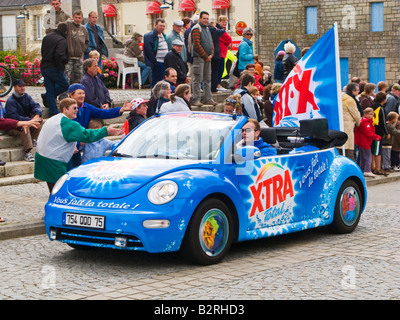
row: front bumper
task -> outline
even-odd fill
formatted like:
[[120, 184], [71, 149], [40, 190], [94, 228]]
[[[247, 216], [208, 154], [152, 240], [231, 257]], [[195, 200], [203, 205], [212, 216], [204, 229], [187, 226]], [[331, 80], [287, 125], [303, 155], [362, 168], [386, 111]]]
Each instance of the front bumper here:
[[[149, 210], [145, 210], [139, 206], [134, 210], [125, 211], [123, 210], [85, 208], [61, 205], [50, 202], [45, 205], [45, 225], [47, 234], [50, 240], [57, 240], [68, 244], [118, 249], [145, 251], [151, 253], [170, 252], [179, 250], [182, 241], [188, 224], [196, 206], [193, 200], [181, 199], [174, 199], [171, 203], [159, 206], [153, 206]], [[82, 227], [66, 226], [63, 218], [65, 212], [87, 215], [105, 216], [105, 226], [103, 230], [93, 229]], [[160, 219], [169, 221], [169, 225], [161, 228], [151, 228], [143, 226], [143, 222], [147, 220], [160, 220]]]

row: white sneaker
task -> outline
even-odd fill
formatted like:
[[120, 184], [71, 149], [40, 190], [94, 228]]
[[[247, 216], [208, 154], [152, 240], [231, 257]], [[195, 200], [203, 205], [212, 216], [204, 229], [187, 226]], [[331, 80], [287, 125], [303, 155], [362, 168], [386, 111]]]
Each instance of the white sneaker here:
[[364, 172], [364, 177], [373, 177], [373, 179], [376, 175], [371, 172]]
[[392, 168], [394, 169], [392, 170], [396, 171], [400, 171], [400, 166], [396, 166]]
[[219, 91], [223, 92], [228, 91], [228, 90], [222, 87], [218, 87], [217, 90], [218, 91]]
[[34, 162], [35, 160], [31, 152], [26, 152], [24, 158], [25, 161], [30, 162]]

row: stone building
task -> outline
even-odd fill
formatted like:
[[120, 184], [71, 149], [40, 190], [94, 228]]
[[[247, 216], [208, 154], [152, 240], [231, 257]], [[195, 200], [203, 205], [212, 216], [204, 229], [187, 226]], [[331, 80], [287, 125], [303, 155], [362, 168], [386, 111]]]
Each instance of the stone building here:
[[350, 79], [357, 76], [366, 81], [376, 83], [380, 81], [387, 81], [390, 85], [398, 81], [400, 61], [400, 0], [378, 1], [374, 0], [297, 0], [255, 0], [259, 6], [259, 13], [258, 36], [260, 60], [274, 68], [275, 49], [281, 41], [290, 39], [300, 48], [309, 47], [336, 23], [338, 24], [342, 86]]
[[158, 18], [164, 18], [166, 22], [166, 31], [167, 35], [172, 29], [174, 19], [181, 19], [185, 17], [192, 17], [196, 12], [205, 11], [209, 12], [210, 17], [216, 18], [221, 15], [228, 16], [229, 21], [228, 30], [234, 41], [234, 49], [236, 49], [242, 38], [237, 32], [237, 26], [248, 26], [254, 28], [255, 4], [255, 0], [170, 0], [166, 1], [162, 0], [102, 0], [107, 30], [117, 38], [124, 42], [130, 38], [134, 32], [138, 32], [142, 34], [149, 32], [154, 28], [154, 21]]
[[[50, 9], [49, 0], [0, 0], [0, 50], [20, 50], [24, 52], [36, 50], [40, 50], [42, 40], [45, 34], [45, 31], [43, 26], [45, 13]], [[64, 0], [62, 3], [62, 8], [69, 12], [71, 11], [71, 0]]]

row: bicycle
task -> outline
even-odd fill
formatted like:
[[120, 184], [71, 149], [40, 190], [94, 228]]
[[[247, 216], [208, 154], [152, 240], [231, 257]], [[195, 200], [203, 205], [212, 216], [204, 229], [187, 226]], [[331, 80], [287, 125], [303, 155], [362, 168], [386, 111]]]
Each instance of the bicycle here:
[[10, 70], [6, 67], [4, 65], [0, 65], [0, 97], [6, 96], [12, 89], [14, 80]]

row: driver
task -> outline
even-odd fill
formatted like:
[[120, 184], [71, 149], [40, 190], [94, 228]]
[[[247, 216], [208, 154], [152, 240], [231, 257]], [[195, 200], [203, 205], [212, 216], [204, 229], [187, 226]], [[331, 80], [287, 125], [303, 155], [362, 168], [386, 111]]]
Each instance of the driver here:
[[277, 155], [277, 150], [267, 143], [263, 141], [262, 137], [259, 137], [261, 130], [260, 124], [257, 120], [249, 118], [248, 120], [242, 128], [242, 139], [237, 146], [253, 146], [259, 149], [262, 157], [266, 156], [270, 156]]

